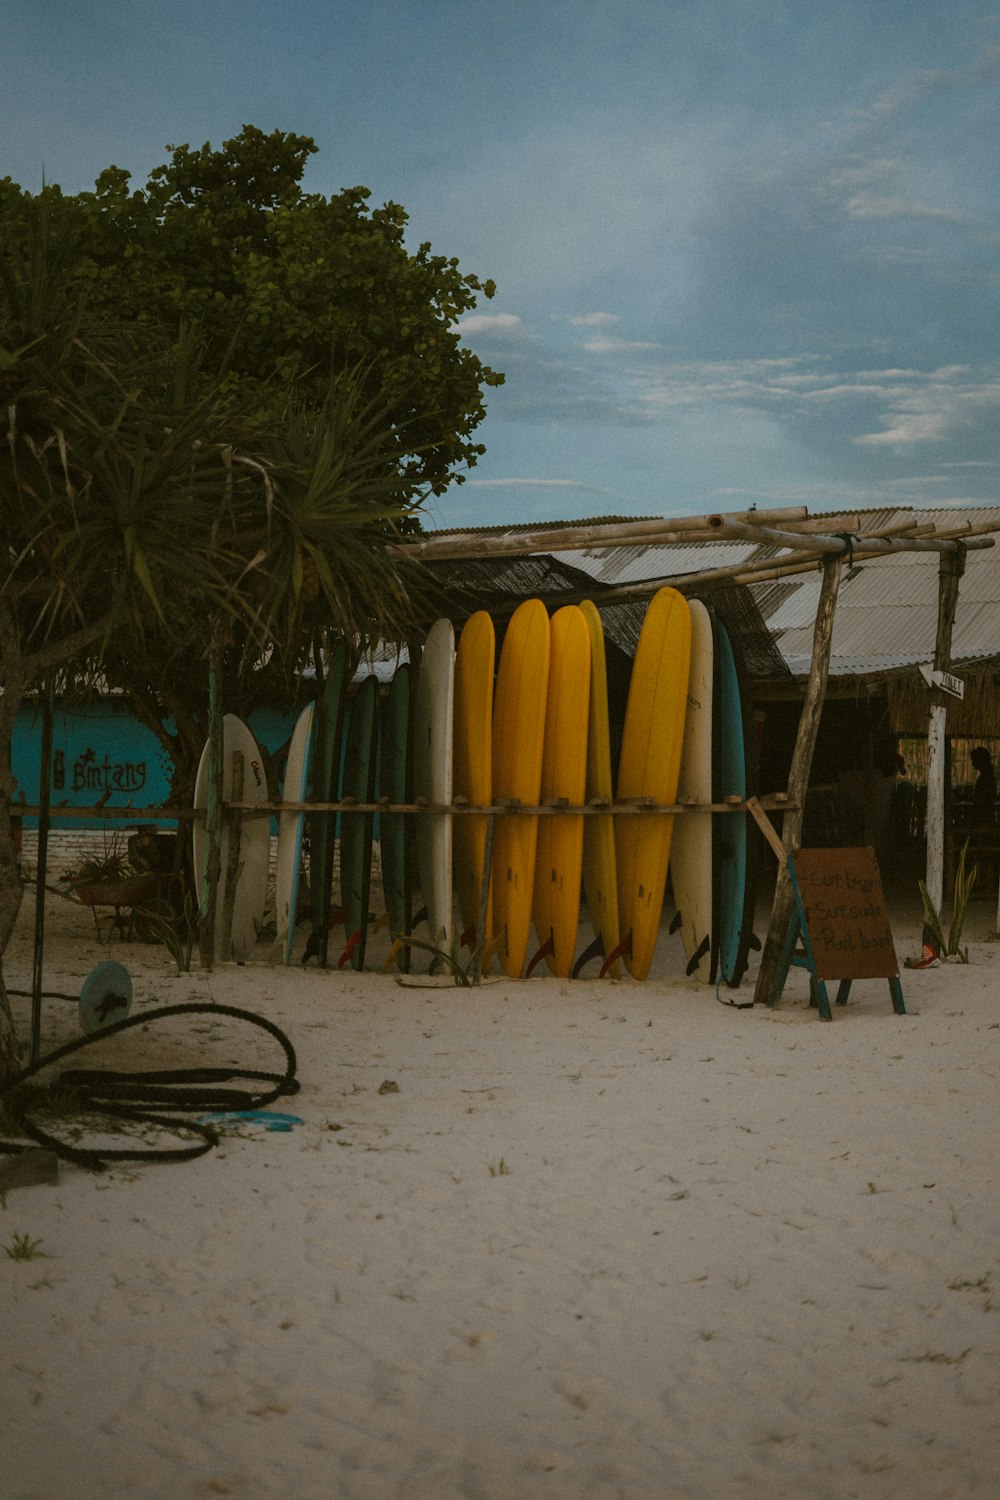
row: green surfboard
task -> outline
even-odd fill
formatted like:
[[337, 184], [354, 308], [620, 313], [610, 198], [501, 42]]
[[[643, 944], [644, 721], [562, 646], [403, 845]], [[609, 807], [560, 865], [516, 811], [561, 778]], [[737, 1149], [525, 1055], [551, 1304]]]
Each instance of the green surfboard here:
[[[380, 794], [391, 803], [409, 803], [411, 799], [410, 754], [411, 700], [411, 669], [405, 662], [398, 667], [391, 682], [383, 708], [381, 722]], [[392, 940], [410, 933], [412, 909], [411, 880], [411, 861], [408, 843], [408, 820], [404, 814], [384, 814], [380, 815], [380, 841], [383, 887], [390, 932]], [[410, 965], [410, 948], [404, 945], [399, 951], [396, 962], [401, 971], [408, 972]]]
[[[340, 959], [341, 968], [349, 959], [355, 971], [363, 969], [369, 917], [373, 828], [373, 814], [345, 812], [341, 818], [341, 888], [346, 917], [347, 945]], [[361, 683], [351, 705], [347, 731], [342, 796], [360, 803], [372, 803], [375, 795], [379, 691], [377, 678], [370, 674]]]
[[[345, 692], [347, 681], [347, 650], [345, 641], [338, 641], [327, 663], [327, 673], [317, 705], [310, 796], [313, 801], [328, 802], [336, 801], [344, 715]], [[312, 947], [320, 965], [326, 968], [330, 918], [336, 829], [335, 814], [313, 814], [309, 819], [311, 890]]]

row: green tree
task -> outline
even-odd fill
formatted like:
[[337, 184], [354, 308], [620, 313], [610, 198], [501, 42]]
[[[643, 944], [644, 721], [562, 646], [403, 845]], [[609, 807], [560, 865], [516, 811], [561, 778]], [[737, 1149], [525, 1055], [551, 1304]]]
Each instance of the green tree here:
[[[360, 189], [330, 201], [303, 196], [297, 181], [311, 141], [247, 130], [221, 152], [177, 150], [142, 193], [128, 193], [126, 175], [110, 168], [94, 193], [67, 199], [53, 187], [29, 196], [7, 180], [0, 184], [0, 403], [7, 425], [0, 470], [0, 960], [13, 928], [21, 895], [10, 832], [10, 737], [23, 696], [57, 668], [74, 676], [95, 659], [135, 690], [147, 689], [157, 715], [173, 689], [189, 704], [205, 699], [205, 648], [238, 679], [267, 657], [273, 670], [289, 672], [326, 629], [362, 643], [380, 633], [401, 636], [428, 608], [423, 572], [389, 546], [418, 532], [420, 503], [481, 450], [468, 438], [483, 413], [480, 385], [498, 380], [459, 348], [451, 323], [483, 287], [426, 250], [409, 257], [402, 244], [402, 210], [366, 215]], [[16, 1041], [0, 969], [0, 1074], [16, 1066]]]
[[[100, 174], [93, 191], [65, 199], [55, 187], [42, 192], [59, 199], [58, 212], [79, 227], [93, 309], [110, 317], [176, 327], [182, 318], [195, 319], [213, 361], [226, 358], [234, 378], [247, 383], [279, 377], [321, 403], [325, 396], [332, 358], [339, 368], [366, 370], [365, 390], [390, 412], [401, 474], [411, 486], [440, 492], [483, 454], [472, 435], [485, 414], [483, 390], [504, 380], [461, 345], [455, 321], [495, 290], [493, 283], [461, 272], [457, 260], [433, 254], [429, 243], [406, 249], [407, 214], [397, 203], [370, 209], [368, 189], [354, 186], [330, 197], [304, 192], [300, 179], [316, 144], [308, 137], [248, 126], [216, 151], [210, 145], [169, 147], [170, 161], [152, 171], [144, 188], [133, 188], [129, 172], [114, 165]], [[0, 205], [8, 213], [24, 195], [8, 180]]]

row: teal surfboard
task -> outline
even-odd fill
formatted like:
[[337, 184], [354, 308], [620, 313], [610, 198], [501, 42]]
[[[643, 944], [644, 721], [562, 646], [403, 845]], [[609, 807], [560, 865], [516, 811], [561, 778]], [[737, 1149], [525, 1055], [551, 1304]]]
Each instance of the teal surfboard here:
[[[347, 650], [345, 641], [338, 641], [328, 659], [325, 679], [316, 707], [310, 790], [311, 800], [319, 802], [336, 801], [342, 739], [347, 672]], [[327, 966], [336, 827], [335, 814], [312, 814], [308, 820], [310, 856], [311, 920], [313, 932], [312, 949], [321, 967]]]
[[[754, 891], [748, 863], [748, 815], [744, 813], [718, 813], [713, 815], [713, 862], [717, 883], [717, 976], [730, 988], [738, 987], [746, 969], [751, 941]], [[719, 801], [734, 795], [745, 800], [750, 793], [747, 701], [742, 670], [725, 625], [717, 617], [714, 623], [715, 651], [715, 718], [716, 724], [713, 799]]]
[[[349, 959], [355, 971], [363, 969], [370, 909], [373, 814], [344, 812], [341, 818], [341, 887], [348, 943], [340, 959], [341, 968]], [[352, 799], [358, 803], [372, 803], [375, 797], [379, 691], [377, 678], [370, 674], [361, 683], [351, 704], [347, 729], [342, 792], [342, 800]]]
[[[397, 667], [386, 697], [381, 714], [381, 743], [380, 794], [391, 803], [409, 803], [411, 799], [410, 753], [412, 676], [410, 666], [405, 663]], [[412, 911], [411, 864], [408, 835], [410, 821], [405, 814], [381, 814], [379, 818], [382, 880], [390, 933], [393, 940], [410, 932]], [[405, 973], [410, 968], [410, 948], [405, 946], [398, 951], [397, 966]]]

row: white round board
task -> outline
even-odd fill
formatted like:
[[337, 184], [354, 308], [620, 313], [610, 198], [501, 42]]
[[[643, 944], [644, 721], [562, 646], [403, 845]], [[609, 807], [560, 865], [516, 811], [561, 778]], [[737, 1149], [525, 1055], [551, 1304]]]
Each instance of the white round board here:
[[[229, 952], [222, 953], [222, 929], [230, 844], [229, 830], [224, 820], [221, 837], [221, 874], [216, 896], [215, 942], [217, 960], [243, 963], [253, 950], [264, 915], [270, 855], [269, 820], [265, 817], [244, 818], [241, 826], [239, 867], [235, 889]], [[223, 717], [223, 764], [222, 799], [230, 800], [233, 787], [233, 754], [239, 751], [243, 758], [243, 801], [260, 804], [267, 802], [267, 790], [260, 750], [250, 728], [235, 715], [228, 714]], [[204, 819], [193, 823], [193, 854], [196, 894], [200, 906], [206, 882], [207, 835]], [[207, 810], [209, 786], [209, 746], [206, 742], [197, 771], [194, 804], [196, 810]]]
[[[276, 944], [281, 948], [284, 964], [290, 964], [294, 937], [305, 815], [301, 810], [279, 813], [275, 880]], [[310, 702], [301, 712], [293, 730], [287, 759], [282, 801], [294, 803], [306, 800], [309, 777], [314, 707]]]

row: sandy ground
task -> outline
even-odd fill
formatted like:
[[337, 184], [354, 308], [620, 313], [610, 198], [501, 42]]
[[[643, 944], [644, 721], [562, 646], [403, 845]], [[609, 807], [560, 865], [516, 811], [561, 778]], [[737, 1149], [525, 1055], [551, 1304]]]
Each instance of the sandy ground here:
[[[1000, 998], [990, 904], [973, 911], [971, 963], [902, 976], [908, 1015], [894, 1016], [884, 981], [859, 983], [831, 1026], [819, 1023], [796, 973], [780, 1007], [733, 1010], [677, 974], [679, 949], [665, 931], [653, 981], [501, 983], [477, 989], [402, 989], [389, 977], [272, 968], [264, 945], [252, 966], [179, 974], [162, 949], [116, 941], [109, 951], [132, 971], [138, 1011], [190, 999], [249, 1007], [280, 1024], [297, 1050], [302, 1093], [277, 1104], [305, 1121], [286, 1135], [245, 1130], [192, 1164], [117, 1167], [100, 1176], [63, 1165], [58, 1185], [11, 1191], [0, 1214], [0, 1246], [36, 1239], [45, 1258], [0, 1260], [4, 1358], [0, 1364], [0, 1491], [7, 1500], [190, 1500], [208, 1496], [428, 1500], [822, 1497], [963, 1497], [1000, 1494], [1000, 1261], [996, 1181]], [[108, 1067], [231, 1059], [279, 1069], [280, 1054], [257, 1033], [204, 1016], [96, 1049]], [[51, 899], [45, 986], [72, 993], [108, 950], [96, 941], [90, 913]], [[30, 986], [32, 901], [29, 895], [5, 969], [12, 988]], [[46, 1001], [43, 1048], [77, 1034], [75, 1006]], [[916, 914], [893, 921], [900, 956], [914, 950]], [[28, 1035], [28, 1001], [16, 1000], [19, 1021]]]

